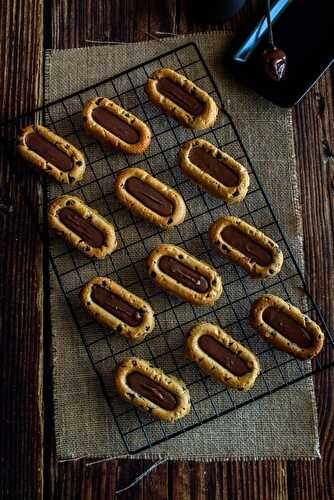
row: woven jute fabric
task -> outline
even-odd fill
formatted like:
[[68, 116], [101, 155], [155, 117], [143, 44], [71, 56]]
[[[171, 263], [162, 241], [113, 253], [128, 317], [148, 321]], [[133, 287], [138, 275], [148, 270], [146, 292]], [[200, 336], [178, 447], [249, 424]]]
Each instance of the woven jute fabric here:
[[[167, 40], [110, 46], [101, 46], [70, 50], [48, 51], [46, 61], [46, 101], [52, 101], [106, 78], [189, 41], [194, 41], [198, 46], [224, 98], [227, 108], [234, 118], [249, 154], [293, 249], [299, 263], [303, 268], [301, 217], [293, 143], [291, 111], [278, 108], [243, 87], [230, 76], [224, 65], [224, 56], [229, 37], [220, 32], [171, 38]], [[319, 457], [319, 444], [313, 383], [310, 378], [296, 384], [170, 440], [136, 456], [155, 458], [163, 456], [173, 460], [213, 460], [282, 458], [289, 459], [310, 459]], [[56, 278], [51, 271], [51, 301], [55, 424], [58, 456], [63, 458], [88, 457], [117, 457], [126, 456], [126, 450], [106, 402], [96, 375], [92, 368]]]

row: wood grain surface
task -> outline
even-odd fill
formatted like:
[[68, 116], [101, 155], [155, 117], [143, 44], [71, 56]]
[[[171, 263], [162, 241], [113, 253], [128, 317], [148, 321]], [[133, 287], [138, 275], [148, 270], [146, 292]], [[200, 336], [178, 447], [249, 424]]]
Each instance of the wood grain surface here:
[[[42, 291], [42, 259], [41, 246], [32, 217], [1, 153], [0, 160], [0, 285], [1, 418], [0, 437], [0, 499], [113, 499], [116, 492], [153, 463], [149, 461], [120, 460], [89, 465], [90, 459], [58, 463], [55, 455], [52, 413], [49, 330], [45, 330], [42, 343], [42, 317], [40, 308]], [[239, 30], [253, 20], [264, 2], [260, 0], [249, 0], [239, 14], [224, 26], [209, 24], [194, 13], [194, 2], [189, 0], [28, 0], [1, 0], [0, 5], [0, 60], [2, 64], [0, 75], [0, 121], [32, 107], [40, 97], [43, 46], [63, 49], [90, 45], [99, 42], [123, 42], [149, 39], [158, 32], [183, 33], [213, 29]], [[328, 370], [315, 377], [323, 460], [306, 462], [266, 461], [199, 464], [194, 462], [161, 464], [148, 478], [118, 497], [124, 499], [227, 499], [280, 499], [334, 499], [334, 431], [333, 370]], [[302, 194], [307, 283], [333, 328], [334, 274], [333, 270], [334, 212], [334, 162], [333, 75], [329, 70], [294, 112], [295, 138], [299, 177]], [[38, 186], [36, 178], [23, 174], [22, 181], [33, 203], [38, 204]]]
[[[0, 147], [0, 353], [1, 358], [0, 373], [0, 499], [20, 499], [41, 498], [43, 491], [43, 426], [42, 389], [43, 347], [41, 335], [42, 254], [34, 216], [27, 206], [22, 191], [22, 186], [36, 207], [38, 202], [38, 184], [36, 178], [28, 174], [20, 177], [22, 183], [18, 186]], [[41, 84], [43, 48], [43, 13], [41, 0], [28, 1], [0, 1], [0, 121], [29, 109], [37, 104]]]

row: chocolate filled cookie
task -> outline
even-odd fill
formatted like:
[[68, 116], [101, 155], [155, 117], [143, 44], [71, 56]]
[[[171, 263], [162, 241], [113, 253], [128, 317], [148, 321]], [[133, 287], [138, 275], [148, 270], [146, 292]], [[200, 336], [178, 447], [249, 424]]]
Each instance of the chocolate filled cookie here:
[[260, 371], [260, 366], [257, 358], [251, 351], [235, 340], [223, 330], [216, 325], [208, 323], [203, 323], [197, 325], [191, 329], [186, 342], [186, 356], [198, 364], [203, 371], [220, 382], [230, 387], [240, 390], [249, 390], [253, 385]]
[[66, 140], [55, 134], [50, 130], [43, 126], [39, 125], [30, 125], [21, 130], [17, 138], [17, 151], [24, 160], [37, 171], [45, 173], [52, 177], [59, 182], [69, 184], [73, 184], [82, 179], [85, 171], [85, 161], [84, 157], [80, 151]]
[[133, 341], [139, 341], [144, 339], [146, 335], [152, 331], [154, 327], [154, 313], [150, 305], [142, 299], [137, 296], [110, 279], [105, 277], [94, 277], [86, 283], [81, 291], [80, 297], [83, 306], [87, 312], [99, 322]]
[[122, 171], [117, 177], [115, 183], [115, 193], [120, 202], [126, 206], [132, 211], [138, 215], [163, 228], [170, 228], [183, 222], [186, 212], [186, 207], [182, 197], [178, 192], [149, 174], [145, 170], [138, 168], [129, 168]]
[[114, 226], [103, 217], [95, 210], [89, 207], [78, 197], [69, 195], [65, 195], [56, 199], [49, 205], [48, 212], [48, 218], [49, 226], [58, 234], [64, 237], [67, 242], [89, 257], [94, 257], [98, 259], [102, 259], [108, 254], [112, 253], [116, 248], [117, 244]]
[[249, 182], [249, 177], [246, 169], [231, 157], [204, 139], [193, 139], [183, 144], [179, 151], [179, 165], [184, 174], [189, 177], [200, 186], [214, 196], [220, 198], [229, 203], [237, 203], [243, 200], [247, 193]]
[[282, 266], [283, 260], [283, 255], [278, 245], [261, 231], [250, 225], [238, 217], [230, 216], [226, 216], [219, 219], [209, 227], [209, 238], [213, 246], [218, 253], [228, 260], [243, 267], [251, 277], [264, 278], [273, 276], [279, 272]]
[[148, 271], [151, 278], [160, 286], [169, 292], [191, 303], [201, 305], [212, 305], [220, 296], [222, 292], [222, 284], [221, 279], [216, 270], [204, 262], [199, 260], [180, 247], [169, 244], [162, 244], [152, 250], [147, 260]]
[[282, 298], [269, 294], [265, 294], [252, 304], [250, 314], [250, 324], [261, 336], [265, 340], [271, 343], [277, 348], [290, 354], [300, 359], [309, 359], [317, 356], [323, 347], [324, 339], [324, 335], [321, 329], [315, 322], [305, 315], [297, 308], [286, 302]]
[[189, 413], [190, 409], [190, 395], [183, 381], [173, 376], [165, 374], [162, 370], [152, 366], [145, 360], [138, 358], [129, 358], [124, 360], [116, 366], [114, 373], [115, 388], [121, 397], [142, 410], [150, 413], [156, 417], [169, 422], [173, 422], [183, 417]]
[[99, 141], [101, 141], [112, 148], [122, 151], [129, 154], [141, 154], [148, 148], [151, 140], [151, 132], [148, 126], [138, 118], [114, 102], [104, 97], [94, 97], [85, 103], [82, 113], [83, 116], [84, 128], [87, 134], [93, 135]]
[[186, 127], [197, 129], [210, 128], [214, 123], [218, 113], [217, 105], [209, 95], [184, 76], [168, 68], [163, 68], [154, 72], [147, 82], [145, 88], [146, 93], [151, 101], [162, 108], [166, 113], [174, 118]]

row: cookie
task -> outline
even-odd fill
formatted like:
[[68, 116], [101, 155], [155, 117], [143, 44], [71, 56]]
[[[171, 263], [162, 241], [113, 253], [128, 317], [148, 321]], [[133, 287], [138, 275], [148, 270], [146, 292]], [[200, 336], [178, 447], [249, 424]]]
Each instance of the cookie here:
[[162, 244], [153, 249], [149, 255], [147, 261], [147, 265], [149, 274], [156, 284], [171, 293], [193, 304], [204, 305], [212, 305], [220, 296], [222, 292], [222, 282], [220, 277], [216, 270], [206, 263], [196, 258], [188, 253], [181, 247], [170, 244]]
[[204, 189], [214, 196], [222, 199], [228, 203], [237, 203], [243, 200], [247, 193], [249, 182], [249, 176], [246, 169], [239, 163], [227, 154], [204, 139], [193, 139], [183, 144], [180, 149], [178, 155], [179, 165], [183, 173]]
[[140, 168], [127, 168], [118, 175], [115, 182], [115, 194], [121, 203], [139, 216], [145, 218], [150, 222], [164, 228], [170, 228], [183, 222], [186, 212], [186, 207], [182, 197], [178, 192], [149, 174], [144, 170]]
[[85, 284], [81, 291], [80, 297], [83, 306], [87, 312], [103, 325], [123, 335], [133, 341], [139, 341], [144, 339], [146, 335], [152, 331], [154, 327], [154, 313], [150, 305], [137, 296], [110, 279], [105, 277], [94, 277]]
[[252, 388], [257, 377], [260, 371], [260, 367], [258, 359], [251, 351], [235, 340], [222, 329], [216, 325], [208, 323], [201, 323], [191, 329], [186, 341], [186, 356], [194, 361], [204, 371], [219, 382], [238, 390], [248, 390]]
[[85, 161], [84, 157], [80, 151], [66, 140], [55, 134], [44, 126], [38, 125], [30, 125], [21, 130], [17, 138], [17, 151], [23, 159], [37, 171], [46, 173], [60, 183], [73, 184], [82, 179], [85, 171]]
[[321, 329], [315, 322], [305, 315], [296, 307], [286, 302], [281, 298], [272, 294], [267, 294], [260, 297], [257, 301], [252, 304], [249, 318], [251, 326], [259, 333], [262, 338], [275, 346], [276, 348], [302, 360], [313, 358], [318, 355], [323, 346], [324, 340], [324, 335]]
[[65, 239], [68, 243], [76, 248], [87, 256], [102, 259], [108, 254], [112, 253], [116, 248], [117, 244], [114, 226], [103, 217], [95, 210], [89, 207], [78, 197], [69, 195], [65, 195], [56, 199], [48, 206], [48, 220], [49, 226]]
[[216, 121], [218, 110], [216, 103], [207, 93], [184, 76], [168, 68], [163, 68], [154, 72], [145, 85], [145, 90], [150, 100], [155, 104], [162, 108], [164, 112], [179, 121], [183, 126], [194, 129], [203, 129], [211, 127]]
[[261, 231], [235, 216], [226, 216], [219, 219], [210, 226], [209, 231], [209, 238], [213, 246], [218, 253], [228, 260], [243, 267], [250, 276], [258, 278], [264, 278], [273, 276], [279, 272], [282, 266], [283, 260], [283, 255], [278, 245]]
[[151, 132], [148, 126], [135, 116], [114, 102], [104, 97], [93, 97], [85, 103], [82, 113], [83, 117], [84, 128], [87, 134], [94, 136], [98, 141], [102, 142], [112, 148], [128, 154], [140, 154], [147, 150], [150, 144], [151, 138]]
[[183, 381], [173, 376], [165, 374], [162, 370], [152, 366], [146, 361], [142, 359], [133, 357], [124, 360], [115, 367], [114, 378], [115, 388], [122, 398], [144, 411], [146, 411], [164, 421], [173, 422], [183, 417], [189, 413], [190, 409], [190, 397], [189, 392]]

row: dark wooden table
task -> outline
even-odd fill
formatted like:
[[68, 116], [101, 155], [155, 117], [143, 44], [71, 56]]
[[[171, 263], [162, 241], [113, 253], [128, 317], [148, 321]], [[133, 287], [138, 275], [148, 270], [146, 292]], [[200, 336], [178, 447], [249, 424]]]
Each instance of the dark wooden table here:
[[[0, 498], [17, 500], [40, 499], [106, 499], [113, 498], [114, 492], [149, 465], [148, 461], [112, 461], [85, 468], [85, 460], [57, 463], [54, 446], [50, 368], [50, 331], [43, 329], [42, 298], [42, 249], [30, 211], [26, 209], [21, 191], [12, 181], [7, 162], [1, 157], [0, 170], [0, 359], [0, 385], [1, 389], [0, 420]], [[40, 100], [43, 77], [43, 49], [51, 47], [60, 49], [91, 45], [90, 41], [134, 41], [148, 39], [148, 34], [158, 31], [180, 33], [222, 28], [236, 30], [255, 18], [261, 1], [249, 0], [239, 15], [223, 26], [194, 22], [191, 0], [51, 0], [0, 0], [0, 121], [31, 108]], [[163, 464], [146, 479], [121, 497], [136, 499], [235, 499], [334, 499], [334, 425], [333, 370], [327, 370], [315, 378], [319, 418], [322, 460], [305, 462], [273, 461], [199, 464], [194, 462]], [[307, 279], [309, 287], [333, 326], [334, 275], [333, 271], [334, 213], [334, 161], [333, 72], [328, 71], [294, 111], [295, 137], [299, 177], [302, 195]], [[28, 174], [24, 178], [25, 187], [34, 203], [38, 202], [37, 180]]]

